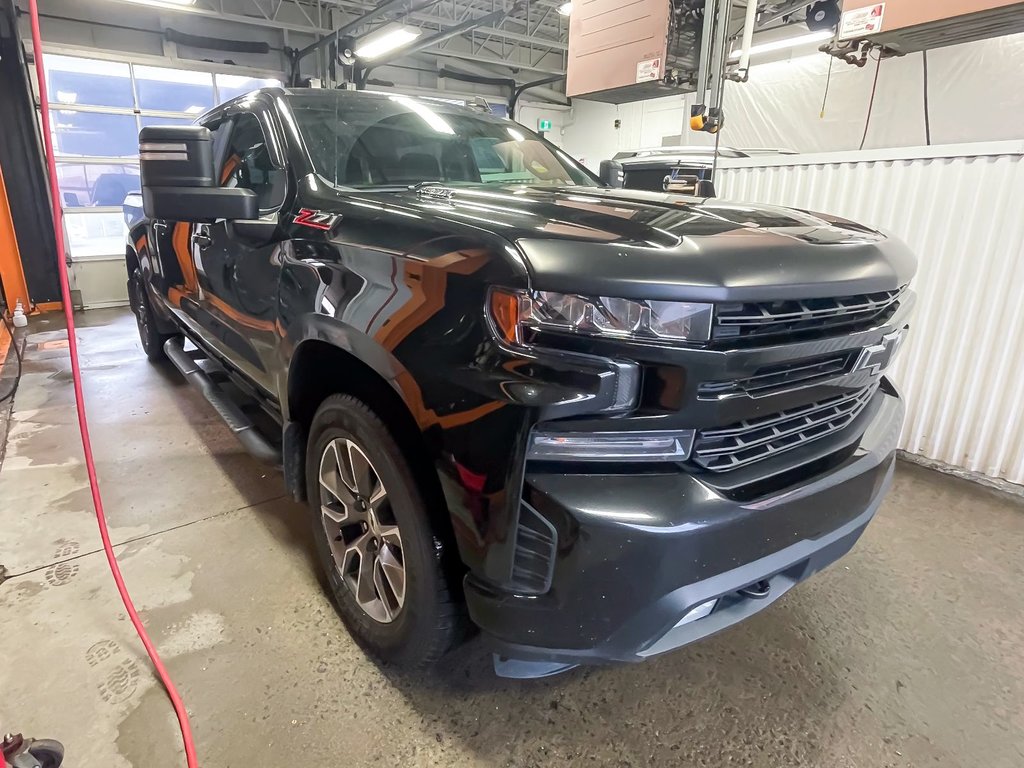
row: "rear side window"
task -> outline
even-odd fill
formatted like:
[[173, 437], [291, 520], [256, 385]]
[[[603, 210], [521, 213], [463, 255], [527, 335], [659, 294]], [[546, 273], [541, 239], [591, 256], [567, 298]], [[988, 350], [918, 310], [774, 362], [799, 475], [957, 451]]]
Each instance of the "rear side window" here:
[[258, 119], [251, 113], [243, 113], [235, 119], [220, 176], [221, 186], [229, 188], [245, 188], [257, 193], [260, 211], [273, 211], [284, 203], [287, 181], [286, 172], [273, 164], [262, 127]]

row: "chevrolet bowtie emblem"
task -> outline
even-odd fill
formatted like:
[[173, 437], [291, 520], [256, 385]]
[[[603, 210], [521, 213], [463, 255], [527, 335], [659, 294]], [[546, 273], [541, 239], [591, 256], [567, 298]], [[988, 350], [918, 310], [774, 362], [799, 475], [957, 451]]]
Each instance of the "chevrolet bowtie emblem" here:
[[877, 344], [863, 348], [851, 372], [868, 371], [871, 376], [876, 376], [880, 374], [890, 365], [904, 338], [904, 329], [899, 329], [883, 336]]

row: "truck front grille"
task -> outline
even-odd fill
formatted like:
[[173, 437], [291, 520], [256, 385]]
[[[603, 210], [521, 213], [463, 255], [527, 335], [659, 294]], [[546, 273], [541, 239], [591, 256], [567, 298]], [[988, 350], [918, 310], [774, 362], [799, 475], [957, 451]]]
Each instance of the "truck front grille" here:
[[855, 296], [753, 303], [725, 303], [718, 305], [712, 333], [712, 340], [743, 340], [775, 335], [843, 328], [885, 319], [894, 312], [906, 287], [899, 289]]
[[698, 398], [702, 400], [712, 400], [739, 395], [757, 398], [808, 387], [847, 373], [859, 350], [818, 358], [801, 360], [758, 368], [752, 376], [741, 379], [700, 383], [698, 389]]
[[877, 389], [877, 385], [871, 385], [855, 392], [773, 414], [749, 419], [727, 427], [705, 429], [697, 432], [691, 459], [705, 470], [717, 472], [732, 470], [771, 457], [833, 434], [849, 425], [863, 410]]

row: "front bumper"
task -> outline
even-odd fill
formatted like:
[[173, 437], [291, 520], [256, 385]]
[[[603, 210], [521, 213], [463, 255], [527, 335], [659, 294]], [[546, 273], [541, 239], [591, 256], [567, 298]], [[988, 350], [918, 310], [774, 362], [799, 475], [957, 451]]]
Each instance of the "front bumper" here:
[[[524, 499], [548, 522], [558, 536], [549, 592], [534, 597], [496, 591], [470, 575], [464, 589], [471, 617], [491, 641], [498, 656], [527, 663], [504, 669], [511, 676], [535, 676], [558, 665], [642, 660], [705, 637], [758, 612], [801, 581], [835, 561], [854, 545], [880, 504], [893, 472], [895, 448], [903, 418], [903, 404], [892, 389], [883, 385], [859, 421], [847, 430], [849, 444], [831, 447], [843, 459], [771, 495], [744, 501], [728, 488], [712, 486], [713, 478], [677, 471], [652, 474], [564, 474], [526, 470]], [[704, 618], [681, 624], [687, 612], [717, 597], [714, 610]], [[769, 595], [760, 599], [740, 595], [738, 591], [763, 581], [770, 583]]]

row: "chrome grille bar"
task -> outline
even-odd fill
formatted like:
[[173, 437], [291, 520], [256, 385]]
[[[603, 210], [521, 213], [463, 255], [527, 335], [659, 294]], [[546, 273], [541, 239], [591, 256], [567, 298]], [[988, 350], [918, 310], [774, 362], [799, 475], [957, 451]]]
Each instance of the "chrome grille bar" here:
[[877, 389], [876, 384], [852, 393], [841, 395], [819, 402], [744, 421], [727, 427], [699, 430], [695, 442], [691, 459], [697, 464], [710, 471], [722, 472], [748, 465], [796, 448], [834, 433], [849, 425], [863, 410]]
[[713, 334], [714, 338], [734, 338], [752, 335], [762, 335], [796, 329], [810, 329], [837, 324], [844, 324], [868, 318], [886, 311], [897, 303], [908, 286], [904, 286], [899, 289], [856, 296], [753, 303], [722, 304], [717, 307]]
[[756, 398], [807, 387], [820, 382], [846, 373], [851, 363], [854, 353], [846, 352], [831, 357], [799, 361], [765, 367], [757, 370], [753, 375], [742, 379], [701, 383], [698, 388], [698, 399], [709, 400], [743, 394]]

